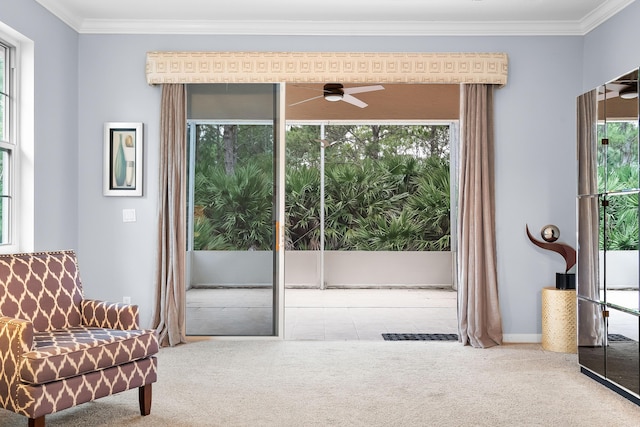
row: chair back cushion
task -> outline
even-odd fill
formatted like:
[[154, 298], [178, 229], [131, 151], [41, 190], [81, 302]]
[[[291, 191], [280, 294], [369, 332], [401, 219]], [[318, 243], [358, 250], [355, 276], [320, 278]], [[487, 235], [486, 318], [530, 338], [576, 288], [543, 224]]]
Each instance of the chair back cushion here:
[[0, 255], [0, 315], [31, 321], [35, 331], [49, 331], [57, 329], [79, 326], [81, 322], [81, 313], [82, 287], [78, 272], [76, 256], [73, 251], [47, 252]]

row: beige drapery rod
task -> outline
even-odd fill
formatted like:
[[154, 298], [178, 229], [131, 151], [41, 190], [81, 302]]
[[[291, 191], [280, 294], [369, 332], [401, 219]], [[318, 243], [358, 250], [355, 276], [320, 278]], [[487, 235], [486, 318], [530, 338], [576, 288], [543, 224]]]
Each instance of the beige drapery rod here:
[[487, 84], [506, 85], [508, 73], [508, 58], [506, 53], [397, 53], [327, 52], [155, 52], [146, 53], [146, 79], [149, 84], [178, 83], [323, 83], [331, 82], [352, 83], [466, 84]]

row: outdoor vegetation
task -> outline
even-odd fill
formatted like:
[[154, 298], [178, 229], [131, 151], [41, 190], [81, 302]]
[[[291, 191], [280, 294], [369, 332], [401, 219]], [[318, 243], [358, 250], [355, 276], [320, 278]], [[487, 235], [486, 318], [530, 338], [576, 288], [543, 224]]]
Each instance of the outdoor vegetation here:
[[[450, 249], [449, 126], [423, 126], [359, 125], [327, 125], [321, 142], [319, 125], [291, 126], [286, 134], [286, 193], [285, 210], [286, 250], [320, 250], [320, 225], [321, 145], [325, 144], [325, 250], [384, 250], [407, 251], [434, 250], [445, 251]], [[197, 125], [196, 136], [194, 250], [271, 250], [273, 233], [272, 201], [273, 197], [272, 138], [270, 126], [250, 125]]]
[[[598, 157], [598, 187], [601, 191], [606, 190], [621, 193], [608, 197], [607, 209], [600, 209], [600, 249], [605, 249], [605, 229], [606, 231], [606, 250], [638, 250], [639, 219], [638, 214], [638, 193], [626, 191], [639, 188], [638, 159], [638, 124], [634, 121], [613, 121], [607, 123], [606, 136], [609, 140], [609, 144], [605, 147], [601, 147]], [[599, 139], [604, 137], [604, 126], [599, 127]]]

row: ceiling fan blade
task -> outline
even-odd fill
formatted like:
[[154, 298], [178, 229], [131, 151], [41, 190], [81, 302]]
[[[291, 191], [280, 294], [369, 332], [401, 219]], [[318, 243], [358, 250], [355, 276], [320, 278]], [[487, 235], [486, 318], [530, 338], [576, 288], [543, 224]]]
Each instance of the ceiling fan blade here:
[[600, 86], [597, 90], [597, 101], [601, 101], [607, 99], [614, 98], [620, 95], [617, 87], [616, 90], [612, 90], [612, 88], [608, 86], [605, 89], [605, 86]]
[[609, 92], [603, 93], [599, 93], [597, 96], [597, 100], [600, 101], [607, 99], [609, 99], [614, 98], [619, 96], [619, 94], [620, 93], [611, 91]]
[[384, 86], [380, 85], [372, 85], [370, 86], [365, 86], [346, 88], [343, 89], [344, 94], [351, 94], [367, 92], [382, 90], [384, 90]]
[[324, 139], [320, 139], [319, 142], [321, 142], [322, 146], [325, 148], [329, 147], [339, 142], [340, 141], [336, 141], [330, 142], [328, 140]]
[[617, 83], [610, 83], [605, 85], [598, 88], [598, 93], [597, 100], [600, 101], [604, 99], [609, 99], [617, 97], [625, 90], [629, 89], [628, 85]]
[[289, 104], [289, 106], [295, 106], [304, 103], [320, 98], [321, 98], [325, 95], [320, 95], [318, 96], [317, 96], [300, 101], [295, 103]]
[[368, 106], [368, 104], [353, 96], [345, 93], [342, 99], [342, 101], [346, 102], [361, 108], [364, 108]]
[[607, 92], [611, 91], [618, 92], [627, 88], [628, 87], [626, 84], [618, 83], [609, 83], [603, 86], [606, 88]]

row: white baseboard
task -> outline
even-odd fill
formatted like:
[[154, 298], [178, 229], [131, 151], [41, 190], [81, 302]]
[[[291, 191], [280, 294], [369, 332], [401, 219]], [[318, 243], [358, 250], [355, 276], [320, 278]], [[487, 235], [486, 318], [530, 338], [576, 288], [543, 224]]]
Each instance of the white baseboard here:
[[542, 334], [503, 334], [503, 343], [541, 343], [542, 339]]

